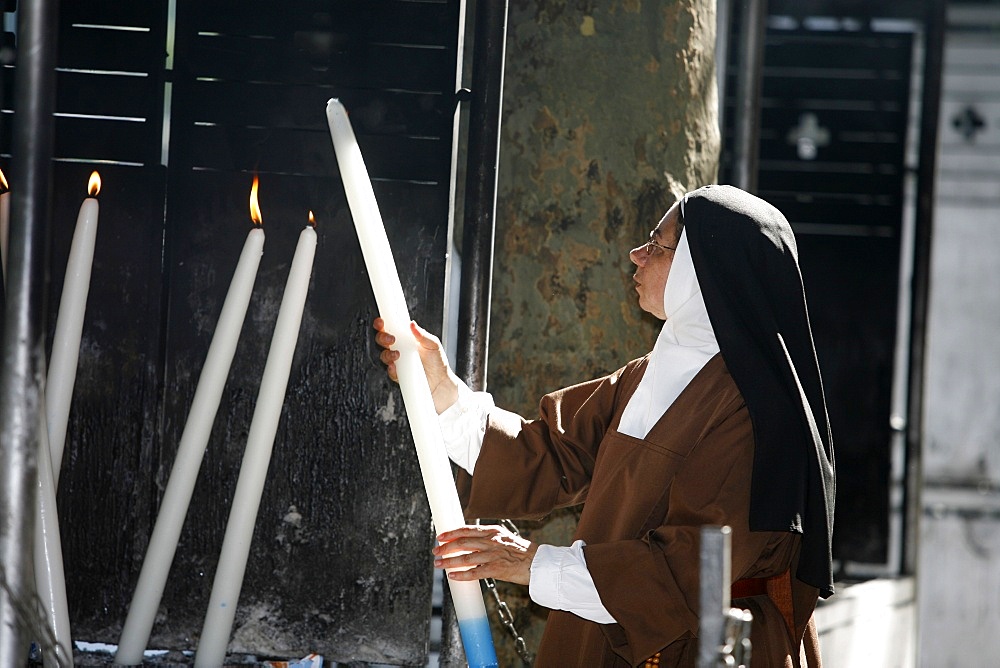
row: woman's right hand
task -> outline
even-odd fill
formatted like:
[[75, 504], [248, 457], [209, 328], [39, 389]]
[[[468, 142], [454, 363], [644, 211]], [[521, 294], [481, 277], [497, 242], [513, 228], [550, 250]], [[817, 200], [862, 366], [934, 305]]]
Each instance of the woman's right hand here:
[[[458, 385], [460, 381], [450, 368], [442, 345], [439, 339], [419, 326], [416, 322], [410, 321], [410, 330], [417, 343], [417, 348], [431, 391], [436, 410], [439, 415], [458, 399]], [[395, 364], [401, 354], [390, 346], [395, 345], [396, 337], [385, 330], [385, 324], [382, 318], [376, 317], [372, 325], [376, 331], [375, 341], [383, 350], [380, 355], [380, 360], [386, 365], [389, 378], [398, 383], [398, 376]]]

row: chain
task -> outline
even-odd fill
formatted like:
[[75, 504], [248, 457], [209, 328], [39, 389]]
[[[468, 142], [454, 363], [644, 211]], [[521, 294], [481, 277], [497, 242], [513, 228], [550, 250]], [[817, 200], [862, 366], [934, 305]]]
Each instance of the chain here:
[[738, 608], [731, 608], [726, 616], [725, 623], [725, 644], [720, 650], [722, 665], [743, 668], [750, 666], [752, 649], [750, 635], [753, 617], [749, 611]]
[[[524, 638], [520, 635], [515, 626], [513, 616], [507, 604], [500, 598], [494, 578], [485, 578], [484, 583], [496, 603], [500, 622], [514, 640], [516, 652], [526, 666], [532, 665], [533, 659], [527, 648]], [[516, 535], [520, 535], [518, 529], [510, 519], [502, 519], [499, 523]]]

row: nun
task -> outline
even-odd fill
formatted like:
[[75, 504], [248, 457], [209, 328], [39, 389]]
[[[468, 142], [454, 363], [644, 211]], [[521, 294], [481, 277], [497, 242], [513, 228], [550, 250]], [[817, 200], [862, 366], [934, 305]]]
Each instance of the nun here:
[[[489, 394], [471, 391], [450, 369], [438, 339], [412, 322], [449, 453], [460, 469], [462, 498], [467, 518], [540, 518], [558, 508], [583, 505], [571, 546], [535, 544], [498, 526], [469, 526], [439, 535], [434, 564], [459, 581], [491, 577], [528, 586], [532, 601], [551, 609], [534, 665], [545, 667], [695, 666], [698, 655], [699, 537], [704, 524], [731, 527], [732, 602], [752, 612], [752, 663], [753, 667], [821, 665], [813, 612], [818, 598], [833, 595], [831, 559], [835, 480], [831, 433], [792, 230], [783, 215], [768, 202], [734, 187], [713, 185], [689, 193], [669, 209], [646, 241], [630, 252], [639, 307], [664, 321], [652, 351], [606, 376], [554, 392], [541, 398], [538, 417], [529, 420], [495, 406]], [[396, 379], [394, 337], [376, 319], [376, 340], [390, 377]]]

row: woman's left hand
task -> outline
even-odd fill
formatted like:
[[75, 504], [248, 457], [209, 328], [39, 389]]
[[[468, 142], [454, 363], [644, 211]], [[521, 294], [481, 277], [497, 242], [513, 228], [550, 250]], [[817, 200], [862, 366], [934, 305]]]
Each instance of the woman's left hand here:
[[434, 567], [459, 570], [449, 570], [448, 577], [453, 580], [468, 581], [486, 578], [492, 578], [528, 586], [530, 577], [530, 566], [538, 546], [501, 526], [494, 525], [468, 526], [442, 533], [437, 537], [440, 544], [432, 550], [435, 556]]

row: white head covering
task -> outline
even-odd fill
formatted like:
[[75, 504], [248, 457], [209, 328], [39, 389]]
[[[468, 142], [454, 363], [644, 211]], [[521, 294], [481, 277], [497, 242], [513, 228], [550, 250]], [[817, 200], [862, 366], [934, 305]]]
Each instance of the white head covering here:
[[703, 366], [720, 350], [704, 302], [687, 240], [686, 229], [682, 231], [664, 289], [664, 309], [666, 319], [649, 358], [648, 365], [636, 391], [629, 400], [621, 419], [618, 431], [637, 438], [645, 438], [649, 431]]

